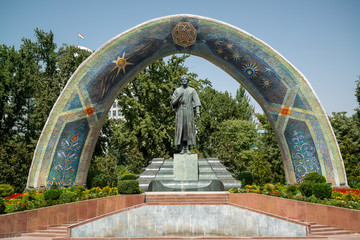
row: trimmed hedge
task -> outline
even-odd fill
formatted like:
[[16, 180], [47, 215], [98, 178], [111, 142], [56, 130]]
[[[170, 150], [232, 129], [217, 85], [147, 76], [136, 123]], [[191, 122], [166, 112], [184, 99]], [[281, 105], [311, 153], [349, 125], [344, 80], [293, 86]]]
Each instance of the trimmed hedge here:
[[244, 186], [248, 185], [252, 185], [254, 180], [253, 175], [251, 172], [247, 171], [242, 171], [244, 172], [240, 172], [237, 178], [237, 179], [241, 181], [241, 185]]
[[123, 180], [118, 182], [118, 192], [121, 194], [137, 194], [141, 193], [141, 191], [139, 187], [139, 182], [136, 180]]
[[55, 200], [59, 199], [61, 192], [61, 190], [59, 189], [50, 189], [46, 191], [45, 191], [44, 195], [44, 199], [47, 200]]
[[312, 189], [314, 183], [309, 181], [304, 181], [300, 184], [299, 189], [300, 191], [303, 196], [309, 197], [313, 194], [313, 190]]
[[304, 181], [309, 181], [315, 183], [326, 183], [326, 178], [322, 175], [317, 172], [311, 172], [309, 173], [305, 176]]
[[312, 191], [316, 198], [324, 199], [326, 198], [330, 198], [332, 193], [332, 189], [330, 185], [325, 182], [321, 183], [317, 183], [314, 185], [313, 186]]
[[133, 174], [124, 174], [120, 176], [119, 181], [128, 180], [135, 180], [137, 179], [137, 175]]

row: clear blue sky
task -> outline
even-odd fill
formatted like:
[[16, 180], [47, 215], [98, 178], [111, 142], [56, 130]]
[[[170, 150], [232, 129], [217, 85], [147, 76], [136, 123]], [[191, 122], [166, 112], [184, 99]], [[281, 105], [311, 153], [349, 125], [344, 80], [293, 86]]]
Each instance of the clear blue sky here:
[[[55, 35], [55, 40], [59, 47], [63, 43], [81, 45], [95, 50], [115, 36], [137, 25], [149, 20], [164, 16], [183, 13], [203, 16], [226, 22], [246, 31], [265, 42], [280, 53], [306, 76], [315, 91], [328, 114], [333, 112], [346, 111], [350, 114], [354, 113], [353, 109], [357, 107], [355, 95], [355, 81], [360, 75], [360, 0], [260, 0], [208, 1], [193, 0], [173, 1], [169, 0], [161, 1], [140, 1], [106, 0], [102, 1], [86, 0], [2, 0], [0, 4], [0, 44], [13, 45], [18, 49], [23, 37], [34, 39], [34, 31], [36, 27], [46, 31], [52, 30]], [[228, 91], [234, 95], [239, 84], [224, 72], [205, 60], [197, 57], [191, 57], [188, 62], [191, 70], [199, 74], [200, 78], [208, 78], [216, 89], [222, 91]], [[78, 40], [77, 35], [78, 31], [85, 36], [85, 40]], [[257, 111], [261, 112], [260, 107], [256, 106]]]

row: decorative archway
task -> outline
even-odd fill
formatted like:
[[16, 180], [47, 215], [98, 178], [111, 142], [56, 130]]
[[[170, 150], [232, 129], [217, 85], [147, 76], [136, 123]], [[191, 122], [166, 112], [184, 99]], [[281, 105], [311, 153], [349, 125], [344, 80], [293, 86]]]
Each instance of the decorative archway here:
[[59, 97], [52, 110], [40, 137], [35, 152], [28, 179], [27, 188], [48, 186], [55, 182], [61, 185], [81, 185], [85, 184], [92, 154], [100, 131], [105, 121], [109, 110], [117, 95], [134, 76], [155, 60], [175, 53], [185, 53], [203, 57], [225, 71], [246, 88], [263, 109], [271, 124], [279, 144], [284, 164], [287, 182], [292, 184], [299, 182], [306, 173], [316, 171], [322, 174], [333, 186], [347, 185], [346, 175], [341, 155], [333, 131], [323, 108], [306, 78], [282, 56], [265, 43], [251, 35], [231, 25], [208, 18], [192, 15], [174, 15], [151, 20], [121, 34], [110, 40], [88, 58], [75, 72]]

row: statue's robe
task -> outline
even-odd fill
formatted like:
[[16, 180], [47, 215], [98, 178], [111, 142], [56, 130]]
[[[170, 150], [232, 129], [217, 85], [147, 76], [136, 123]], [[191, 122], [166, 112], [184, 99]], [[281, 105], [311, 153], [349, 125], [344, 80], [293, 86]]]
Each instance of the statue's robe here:
[[[199, 106], [201, 106], [200, 100], [196, 91], [196, 90], [190, 87], [185, 88], [182, 86], [175, 90], [172, 97], [171, 104], [173, 108], [176, 112], [175, 137], [174, 141], [174, 145], [180, 145], [182, 141], [187, 141], [187, 145], [196, 145], [196, 134], [195, 127], [194, 108]], [[178, 97], [183, 91], [184, 95], [179, 99]]]

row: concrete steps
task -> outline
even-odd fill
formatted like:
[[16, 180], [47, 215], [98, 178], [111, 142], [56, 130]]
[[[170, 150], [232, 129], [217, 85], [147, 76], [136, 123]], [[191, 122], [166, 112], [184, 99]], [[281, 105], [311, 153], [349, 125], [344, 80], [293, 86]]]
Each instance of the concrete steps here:
[[229, 203], [229, 192], [211, 192], [211, 194], [204, 192], [149, 192], [145, 194], [145, 203], [160, 204], [172, 204], [176, 203], [178, 204], [201, 203], [207, 204], [216, 203]]
[[[295, 220], [302, 222], [304, 222], [310, 225], [310, 236], [316, 237], [314, 236], [325, 236], [327, 237], [335, 235], [345, 235], [356, 234], [355, 232], [347, 230], [345, 230], [341, 228], [328, 225], [324, 225], [318, 224], [314, 222], [305, 222], [304, 220], [294, 219]], [[359, 238], [360, 240], [360, 235]]]
[[67, 228], [72, 225], [70, 224], [63, 224], [65, 225], [53, 226], [52, 226], [46, 229], [41, 230], [37, 230], [33, 232], [27, 233], [23, 233], [19, 236], [18, 237], [6, 238], [4, 239], [11, 240], [50, 240], [58, 238], [63, 238], [67, 237]]

